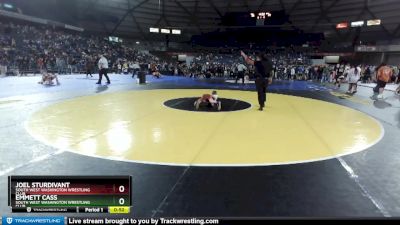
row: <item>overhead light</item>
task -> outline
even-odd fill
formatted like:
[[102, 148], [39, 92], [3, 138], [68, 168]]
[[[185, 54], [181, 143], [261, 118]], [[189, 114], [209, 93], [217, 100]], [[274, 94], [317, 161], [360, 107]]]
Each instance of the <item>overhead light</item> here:
[[140, 44], [140, 42], [138, 41], [136, 41], [136, 44]]
[[268, 17], [271, 17], [273, 15], [269, 12], [262, 12], [258, 13], [257, 19], [264, 19]]
[[343, 29], [348, 28], [348, 25], [350, 25], [346, 22], [341, 22], [343, 23], [338, 23], [336, 26], [337, 29]]
[[249, 14], [251, 15], [250, 16], [253, 18], [258, 17], [256, 18], [261, 18], [272, 17], [272, 14], [269, 12], [256, 12], [258, 13], [253, 12]]
[[150, 32], [153, 33], [159, 33], [159, 28], [150, 28]]
[[172, 34], [176, 34], [179, 35], [181, 34], [181, 30], [177, 29], [172, 29]]
[[4, 8], [7, 8], [12, 9], [13, 7], [13, 5], [6, 3], [3, 4]]
[[119, 42], [119, 38], [118, 37], [110, 36], [109, 37], [109, 41], [112, 42]]
[[379, 19], [375, 19], [373, 20], [368, 20], [367, 22], [367, 26], [371, 26], [380, 25], [381, 24], [381, 20]]
[[172, 33], [171, 32], [170, 29], [161, 29], [161, 33], [168, 34]]
[[73, 30], [76, 31], [82, 32], [85, 30], [82, 28], [66, 24], [65, 25], [64, 27], [67, 29]]
[[351, 22], [351, 27], [362, 27], [364, 25], [364, 21], [353, 21], [355, 22]]

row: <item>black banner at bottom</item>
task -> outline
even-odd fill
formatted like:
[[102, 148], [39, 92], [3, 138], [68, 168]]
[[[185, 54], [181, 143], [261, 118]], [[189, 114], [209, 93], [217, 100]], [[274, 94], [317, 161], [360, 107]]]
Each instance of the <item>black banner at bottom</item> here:
[[109, 207], [27, 207], [25, 208], [12, 208], [12, 212], [15, 213], [66, 213], [109, 213]]
[[104, 218], [106, 217], [94, 217], [90, 218], [76, 217], [75, 218], [69, 217], [48, 217], [44, 216], [40, 217], [22, 216], [5, 216], [0, 221], [4, 225], [169, 225], [173, 224], [198, 225], [218, 225], [255, 224], [286, 224], [290, 223], [297, 224], [303, 222], [306, 224], [320, 224], [332, 222], [332, 224], [337, 224], [337, 222], [348, 222], [352, 223], [357, 222], [376, 224], [387, 224], [391, 223], [395, 224], [399, 224], [400, 218], [394, 218], [385, 219], [381, 218], [377, 219], [371, 218], [355, 219], [351, 220], [347, 218], [341, 220], [336, 218], [334, 219], [302, 219], [304, 218], [297, 219], [293, 218], [287, 219], [275, 219], [277, 218], [270, 219], [266, 218], [258, 219], [242, 219], [244, 218], [235, 219], [195, 218], [134, 218], [112, 217]]
[[386, 219], [382, 218], [356, 218], [352, 219], [346, 218], [342, 219], [336, 218], [313, 219], [307, 218], [284, 218], [280, 219], [274, 218], [251, 218], [243, 219], [239, 218], [237, 219], [227, 218], [223, 219], [211, 218], [128, 218], [124, 217], [106, 218], [90, 218], [68, 217], [66, 220], [66, 225], [169, 225], [173, 224], [202, 225], [225, 225], [248, 224], [284, 224], [294, 222], [292, 223], [305, 222], [308, 224], [316, 224], [320, 225], [321, 222], [338, 221], [342, 222], [346, 221], [353, 222], [357, 221], [364, 222], [371, 222], [375, 224], [378, 222], [381, 224], [387, 222], [395, 222], [397, 225], [400, 220], [400, 218], [390, 218]]

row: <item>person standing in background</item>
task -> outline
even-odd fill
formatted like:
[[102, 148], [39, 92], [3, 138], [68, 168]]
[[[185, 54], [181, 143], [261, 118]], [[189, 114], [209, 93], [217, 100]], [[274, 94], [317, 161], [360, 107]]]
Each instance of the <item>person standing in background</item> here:
[[99, 74], [99, 79], [97, 83], [95, 84], [101, 84], [103, 74], [105, 76], [107, 80], [107, 84], [110, 84], [110, 80], [107, 74], [108, 70], [108, 62], [106, 58], [102, 55], [99, 55], [100, 58], [98, 62]]
[[89, 74], [92, 78], [93, 77], [92, 74], [92, 70], [93, 66], [92, 59], [89, 57], [87, 57], [86, 60], [86, 65], [85, 63], [86, 71], [86, 78], [88, 78]]
[[121, 62], [118, 61], [117, 64], [117, 73], [120, 74], [122, 73], [122, 66]]
[[335, 71], [334, 84], [336, 89], [339, 89], [341, 85], [342, 81], [344, 78], [344, 65], [340, 65], [338, 64], [335, 70], [336, 72]]
[[330, 78], [329, 80], [330, 71], [329, 73], [329, 67], [325, 65], [325, 66], [322, 67], [322, 78], [321, 83], [329, 82]]
[[363, 83], [370, 83], [371, 81], [371, 68], [370, 66], [366, 66], [366, 68], [364, 72], [363, 81]]
[[237, 83], [240, 77], [242, 80], [242, 84], [246, 83], [245, 82], [244, 76], [245, 74], [245, 70], [247, 70], [247, 67], [241, 63], [240, 62], [237, 66], [237, 70], [238, 72], [237, 74], [235, 83]]
[[349, 86], [348, 91], [345, 93], [349, 94], [353, 94], [357, 92], [357, 83], [360, 79], [361, 72], [361, 68], [356, 66], [357, 65], [352, 65], [350, 69], [348, 70], [347, 75]]
[[293, 65], [290, 71], [290, 79], [288, 80], [295, 80], [296, 70], [295, 72], [295, 68]]
[[391, 80], [393, 73], [393, 72], [392, 68], [391, 68], [384, 63], [382, 63], [377, 69], [377, 76], [376, 74], [377, 83], [376, 87], [374, 89], [375, 94], [371, 97], [374, 98], [377, 93], [377, 99], [383, 99], [383, 93], [387, 83]]
[[396, 69], [397, 73], [393, 74], [396, 76], [395, 80], [395, 84], [398, 84], [400, 81], [400, 67], [398, 66], [396, 66], [397, 70]]
[[132, 74], [132, 78], [134, 78], [135, 74], [137, 74], [140, 70], [141, 68], [139, 62], [135, 61], [133, 64], [132, 68], [133, 68]]

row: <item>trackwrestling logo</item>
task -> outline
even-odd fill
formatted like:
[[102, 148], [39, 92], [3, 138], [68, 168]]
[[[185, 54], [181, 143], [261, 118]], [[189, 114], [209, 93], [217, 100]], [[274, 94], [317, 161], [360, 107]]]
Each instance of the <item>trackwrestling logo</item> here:
[[3, 217], [3, 221], [2, 219], [3, 224], [12, 225], [64, 225], [64, 217], [7, 217]]

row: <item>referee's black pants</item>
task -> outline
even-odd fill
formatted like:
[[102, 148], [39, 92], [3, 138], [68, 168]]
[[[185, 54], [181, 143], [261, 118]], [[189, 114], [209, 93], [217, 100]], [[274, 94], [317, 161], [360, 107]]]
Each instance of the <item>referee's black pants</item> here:
[[237, 74], [235, 83], [237, 83], [240, 78], [242, 79], [242, 84], [244, 84], [244, 71], [239, 71]]
[[107, 74], [108, 70], [107, 72], [108, 69], [102, 68], [104, 69], [100, 69], [99, 74], [99, 78], [98, 83], [101, 84], [103, 74], [106, 78], [107, 80], [107, 83], [110, 83], [110, 80]]
[[256, 78], [255, 82], [258, 95], [258, 101], [261, 108], [265, 107], [266, 97], [266, 92], [268, 85], [268, 80], [267, 80], [263, 78], [259, 77], [257, 78]]

